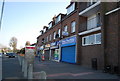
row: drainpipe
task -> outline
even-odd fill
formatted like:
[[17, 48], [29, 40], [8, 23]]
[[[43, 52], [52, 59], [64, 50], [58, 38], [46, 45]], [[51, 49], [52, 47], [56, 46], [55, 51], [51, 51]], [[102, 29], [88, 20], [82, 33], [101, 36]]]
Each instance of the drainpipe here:
[[102, 43], [103, 57], [104, 67], [103, 68], [107, 65], [107, 61], [106, 48], [106, 18], [105, 14], [106, 10], [106, 3], [105, 2], [101, 2], [101, 8], [102, 12], [101, 10], [102, 14], [101, 13], [102, 21], [101, 19], [102, 25], [101, 29], [102, 37]]
[[[120, 37], [120, 31], [119, 33], [120, 29], [120, 20], [119, 22], [120, 16], [120, 10], [118, 10], [118, 15], [117, 13], [118, 17], [118, 72], [119, 70], [118, 75], [120, 75], [120, 50], [119, 52], [120, 48], [120, 41], [119, 43]], [[120, 0], [117, 5], [119, 8], [120, 6], [119, 2], [120, 4]]]

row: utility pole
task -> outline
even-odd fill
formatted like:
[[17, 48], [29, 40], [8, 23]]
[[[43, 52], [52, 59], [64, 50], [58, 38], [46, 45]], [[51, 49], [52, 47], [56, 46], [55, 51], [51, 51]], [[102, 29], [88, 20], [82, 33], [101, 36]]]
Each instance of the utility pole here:
[[2, 5], [1, 13], [0, 20], [0, 29], [1, 31], [2, 20], [3, 16], [4, 6], [5, 0], [3, 0]]

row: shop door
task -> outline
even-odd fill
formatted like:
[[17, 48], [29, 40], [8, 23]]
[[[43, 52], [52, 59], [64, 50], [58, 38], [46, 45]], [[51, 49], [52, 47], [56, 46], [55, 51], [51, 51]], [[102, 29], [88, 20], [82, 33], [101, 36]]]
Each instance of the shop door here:
[[45, 57], [45, 60], [49, 60], [49, 50], [45, 50], [45, 55], [44, 53]]
[[76, 63], [75, 58], [76, 60], [75, 53], [76, 55], [75, 46], [68, 46], [66, 47], [62, 47], [61, 52], [62, 50], [61, 54], [62, 52], [61, 57], [61, 61], [71, 63]]

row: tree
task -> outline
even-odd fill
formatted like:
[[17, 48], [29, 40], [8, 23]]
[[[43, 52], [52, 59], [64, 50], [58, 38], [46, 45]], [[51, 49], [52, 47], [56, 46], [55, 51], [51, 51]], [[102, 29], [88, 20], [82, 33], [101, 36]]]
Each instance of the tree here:
[[30, 46], [30, 41], [26, 41], [25, 47], [26, 46]]
[[9, 46], [13, 48], [13, 52], [17, 51], [16, 50], [17, 44], [17, 38], [16, 37], [12, 37], [10, 40]]

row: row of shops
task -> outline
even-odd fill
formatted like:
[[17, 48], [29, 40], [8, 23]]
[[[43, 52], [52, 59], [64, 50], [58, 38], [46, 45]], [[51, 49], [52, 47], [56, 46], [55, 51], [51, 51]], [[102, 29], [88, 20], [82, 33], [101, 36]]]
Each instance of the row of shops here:
[[71, 36], [73, 37], [70, 37], [63, 39], [59, 41], [53, 42], [49, 44], [43, 45], [37, 48], [37, 53], [42, 54], [40, 55], [44, 55], [45, 60], [50, 60], [60, 62], [61, 61], [71, 63], [76, 63], [76, 36]]

